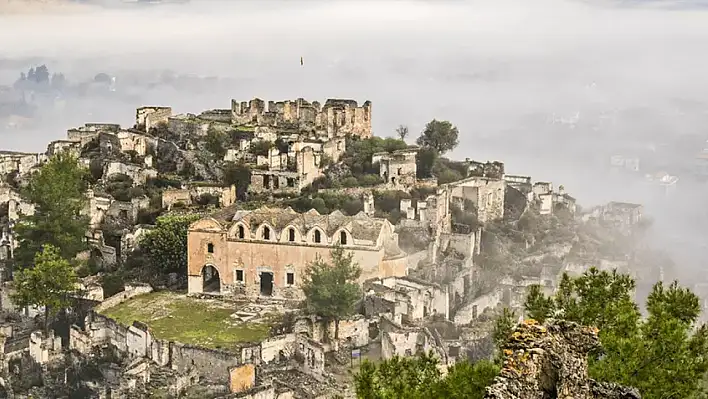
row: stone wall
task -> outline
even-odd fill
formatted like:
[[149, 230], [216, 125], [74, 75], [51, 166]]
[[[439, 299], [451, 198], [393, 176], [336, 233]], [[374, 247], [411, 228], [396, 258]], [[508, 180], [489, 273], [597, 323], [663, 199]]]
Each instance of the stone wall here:
[[395, 186], [401, 186], [410, 187], [415, 184], [417, 171], [416, 160], [417, 149], [415, 150], [400, 150], [390, 154], [376, 154], [371, 158], [378, 160], [380, 167], [380, 176], [386, 183]]
[[104, 168], [104, 178], [108, 178], [112, 175], [119, 174], [123, 174], [129, 176], [133, 181], [134, 186], [145, 184], [148, 178], [157, 178], [157, 170], [150, 168], [146, 168], [142, 166], [113, 161], [106, 164]]
[[278, 362], [290, 357], [294, 351], [297, 340], [297, 334], [287, 334], [273, 337], [264, 340], [260, 342], [261, 352], [261, 360], [265, 363]]
[[249, 101], [231, 101], [232, 123], [239, 125], [258, 126], [284, 126], [312, 132], [319, 136], [333, 137], [351, 135], [367, 138], [372, 136], [371, 127], [371, 102], [367, 101], [360, 107], [355, 100], [328, 99], [321, 108], [318, 102], [310, 102], [300, 99], [293, 101], [267, 102], [257, 98]]
[[476, 241], [474, 232], [467, 234], [445, 234], [442, 239], [447, 242], [448, 248], [453, 249], [466, 257], [471, 257], [475, 252], [475, 245]]
[[144, 284], [126, 284], [124, 291], [121, 292], [106, 299], [99, 305], [94, 309], [97, 313], [102, 311], [118, 305], [136, 296], [141, 295], [152, 292], [153, 290], [151, 286]]
[[465, 305], [457, 311], [454, 317], [454, 323], [462, 325], [467, 324], [474, 320], [488, 308], [493, 308], [497, 306], [501, 303], [503, 295], [503, 291], [500, 289], [490, 293], [476, 298]]
[[230, 376], [229, 369], [241, 363], [241, 358], [234, 353], [197, 347], [174, 342], [170, 342], [170, 364], [173, 369], [181, 372], [195, 368], [203, 378], [218, 383], [228, 383]]
[[199, 119], [212, 122], [231, 123], [231, 109], [214, 109], [205, 111], [198, 115]]
[[463, 205], [465, 200], [472, 201], [477, 208], [478, 214], [478, 220], [483, 223], [490, 221], [501, 219], [504, 215], [504, 201], [506, 182], [500, 179], [492, 179], [484, 177], [471, 177], [451, 184], [450, 183], [452, 199], [457, 202]]
[[395, 356], [408, 357], [413, 356], [421, 352], [428, 352], [433, 346], [432, 337], [426, 328], [411, 328], [398, 331], [385, 331], [382, 336], [381, 355], [383, 359], [389, 359]]
[[191, 205], [192, 201], [191, 193], [189, 189], [165, 189], [162, 193], [161, 197], [162, 207], [168, 210], [171, 210], [172, 206], [177, 203], [181, 203], [185, 205]]
[[[164, 340], [154, 339], [146, 325], [137, 322], [128, 327], [121, 325], [108, 317], [92, 311], [86, 318], [84, 330], [74, 325], [70, 331], [70, 348], [87, 354], [93, 347], [99, 346], [110, 345], [132, 358], [144, 357], [154, 361], [161, 366], [168, 366], [180, 373], [184, 373], [196, 371], [202, 378], [217, 384], [229, 384], [232, 368], [244, 363], [241, 355], [237, 353], [202, 348]], [[245, 359], [250, 363], [254, 359]]]
[[160, 123], [167, 123], [168, 118], [172, 116], [172, 111], [171, 107], [141, 107], [136, 110], [136, 127], [140, 128], [144, 128], [145, 131], [149, 131]]

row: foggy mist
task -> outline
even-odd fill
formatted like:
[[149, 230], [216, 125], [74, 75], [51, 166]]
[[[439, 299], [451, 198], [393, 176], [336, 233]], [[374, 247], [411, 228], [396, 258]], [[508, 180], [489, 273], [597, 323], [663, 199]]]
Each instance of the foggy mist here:
[[[507, 174], [531, 175], [536, 180], [561, 184], [585, 207], [612, 200], [644, 203], [655, 224], [656, 246], [671, 252], [684, 278], [703, 271], [708, 252], [708, 211], [704, 209], [708, 188], [690, 177], [690, 163], [708, 138], [708, 54], [708, 11], [698, 2], [585, 2], [565, 0], [423, 1], [292, 1], [242, 2], [193, 0], [190, 4], [79, 8], [75, 13], [0, 15], [0, 84], [9, 86], [30, 67], [44, 64], [73, 83], [91, 80], [98, 72], [115, 76], [118, 89], [129, 93], [122, 98], [67, 98], [63, 111], [42, 111], [42, 125], [29, 131], [2, 131], [1, 149], [43, 151], [49, 141], [64, 138], [68, 128], [88, 122], [113, 122], [132, 126], [136, 106], [171, 105], [177, 113], [229, 107], [230, 99], [247, 100], [256, 97], [266, 100], [348, 98], [373, 101], [374, 135], [391, 136], [398, 124], [407, 124], [414, 136], [433, 118], [452, 121], [461, 131], [460, 145], [450, 157], [505, 161]], [[670, 199], [645, 188], [640, 177], [630, 183], [608, 172], [609, 159], [612, 154], [638, 155], [653, 167], [645, 173], [664, 171], [680, 177], [677, 190]], [[166, 73], [192, 76], [192, 83], [175, 88], [159, 83]]]

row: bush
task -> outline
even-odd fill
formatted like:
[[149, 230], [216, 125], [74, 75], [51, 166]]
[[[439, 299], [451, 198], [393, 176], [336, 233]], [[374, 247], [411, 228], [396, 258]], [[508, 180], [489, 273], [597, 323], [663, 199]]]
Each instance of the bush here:
[[383, 179], [377, 174], [366, 174], [358, 177], [358, 185], [361, 186], [365, 187], [378, 185], [383, 183]]
[[445, 169], [439, 173], [437, 177], [438, 179], [438, 184], [440, 185], [449, 183], [461, 180], [464, 178], [460, 173], [454, 170], [450, 169]]
[[181, 188], [182, 184], [179, 180], [175, 180], [159, 176], [155, 178], [149, 178], [147, 181], [146, 186], [150, 187], [163, 188]]
[[374, 201], [376, 209], [383, 211], [385, 213], [389, 213], [400, 208], [400, 203], [401, 199], [407, 199], [412, 197], [407, 193], [403, 191], [388, 190], [390, 191], [376, 192], [374, 194]]
[[220, 198], [217, 196], [210, 193], [204, 193], [197, 198], [196, 202], [198, 205], [205, 206], [211, 205], [218, 206], [220, 202]]
[[362, 201], [357, 199], [350, 199], [345, 202], [341, 209], [345, 213], [350, 216], [355, 215], [364, 210], [364, 205]]
[[390, 152], [409, 147], [404, 141], [393, 138], [388, 138], [372, 137], [367, 139], [347, 138], [346, 149], [342, 161], [349, 169], [355, 177], [365, 174], [375, 174], [379, 172], [372, 163], [372, 155], [379, 152]]
[[206, 150], [213, 154], [216, 158], [220, 159], [224, 157], [227, 151], [226, 148], [227, 135], [214, 129], [210, 127], [207, 132], [205, 140], [205, 146]]
[[137, 224], [142, 224], [155, 225], [157, 217], [161, 214], [162, 209], [156, 209], [139, 209], [137, 217]]
[[143, 188], [139, 187], [131, 187], [128, 191], [128, 195], [130, 199], [136, 198], [140, 198], [144, 196], [145, 196], [145, 192]]
[[124, 280], [122, 275], [119, 273], [112, 273], [101, 276], [101, 283], [104, 293], [104, 297], [107, 298], [125, 290]]
[[105, 188], [106, 192], [110, 195], [115, 199], [119, 201], [130, 201], [131, 197], [130, 191], [133, 187], [133, 180], [128, 176], [124, 174], [117, 174], [111, 176], [106, 183]]
[[358, 182], [357, 178], [356, 178], [352, 176], [346, 178], [342, 181], [342, 185], [345, 187], [349, 187], [349, 188], [358, 186]]
[[317, 198], [313, 199], [311, 203], [311, 207], [315, 209], [320, 213], [323, 214], [327, 214], [328, 209], [326, 207], [325, 201], [321, 198]]
[[270, 149], [274, 145], [271, 141], [259, 140], [257, 141], [253, 141], [250, 146], [250, 152], [257, 156], [267, 156]]
[[89, 164], [89, 172], [91, 177], [91, 181], [94, 183], [101, 179], [103, 176], [104, 171], [103, 166], [103, 162], [99, 159], [92, 159]]

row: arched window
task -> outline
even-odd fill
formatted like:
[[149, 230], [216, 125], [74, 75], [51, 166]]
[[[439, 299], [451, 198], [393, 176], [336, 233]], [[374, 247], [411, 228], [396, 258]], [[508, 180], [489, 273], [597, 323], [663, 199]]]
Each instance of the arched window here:
[[245, 230], [243, 226], [241, 225], [239, 225], [238, 228], [238, 238], [240, 239], [244, 239], [245, 237]]
[[207, 252], [210, 253], [214, 253], [214, 245], [212, 243], [208, 243], [207, 248]]
[[321, 234], [319, 230], [315, 230], [314, 233], [314, 242], [317, 243], [321, 243]]
[[265, 240], [270, 240], [270, 228], [266, 226], [263, 229], [262, 238]]
[[295, 240], [295, 229], [291, 227], [290, 229], [289, 227], [288, 234], [289, 234], [288, 238], [290, 242], [294, 242]]
[[346, 245], [347, 243], [347, 236], [346, 232], [342, 231], [340, 233], [340, 244], [342, 245]]

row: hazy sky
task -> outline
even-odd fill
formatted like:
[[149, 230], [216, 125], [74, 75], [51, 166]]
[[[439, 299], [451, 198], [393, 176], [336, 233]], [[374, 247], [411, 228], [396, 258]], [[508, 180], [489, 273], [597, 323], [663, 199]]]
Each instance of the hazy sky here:
[[[708, 12], [696, 2], [641, 1], [627, 2], [550, 0], [386, 1], [193, 1], [189, 5], [90, 10], [76, 14], [0, 16], [0, 58], [45, 57], [51, 70], [64, 71], [70, 81], [88, 79], [100, 72], [172, 70], [179, 73], [216, 76], [233, 80], [202, 95], [163, 90], [148, 91], [144, 98], [156, 105], [172, 105], [177, 112], [199, 112], [208, 108], [227, 108], [232, 97], [243, 101], [257, 96], [265, 100], [347, 98], [372, 101], [375, 135], [392, 135], [397, 124], [407, 124], [416, 133], [431, 119], [448, 119], [460, 128], [462, 142], [453, 157], [505, 160], [508, 173], [528, 174], [539, 180], [550, 180], [563, 185], [585, 205], [613, 199], [649, 202], [656, 200], [624, 184], [607, 181], [600, 169], [615, 145], [638, 147], [656, 145], [682, 134], [706, 135], [708, 83]], [[64, 137], [67, 126], [59, 124], [32, 134], [20, 133], [2, 137], [0, 147], [40, 151], [49, 140]], [[132, 124], [134, 108], [143, 104], [111, 103], [99, 115], [127, 125]], [[703, 186], [687, 185], [680, 200], [684, 206], [702, 206], [707, 196]], [[694, 217], [688, 212], [675, 217], [675, 205], [657, 199], [654, 214], [671, 213], [670, 222]], [[575, 130], [546, 124], [550, 117], [569, 118], [578, 113], [580, 119]], [[684, 116], [675, 106], [678, 99], [695, 101], [699, 110]], [[616, 113], [631, 108], [645, 108], [644, 114], [619, 120]], [[92, 118], [81, 114], [65, 116], [77, 123]], [[5, 76], [16, 76], [20, 70], [4, 71]]]

